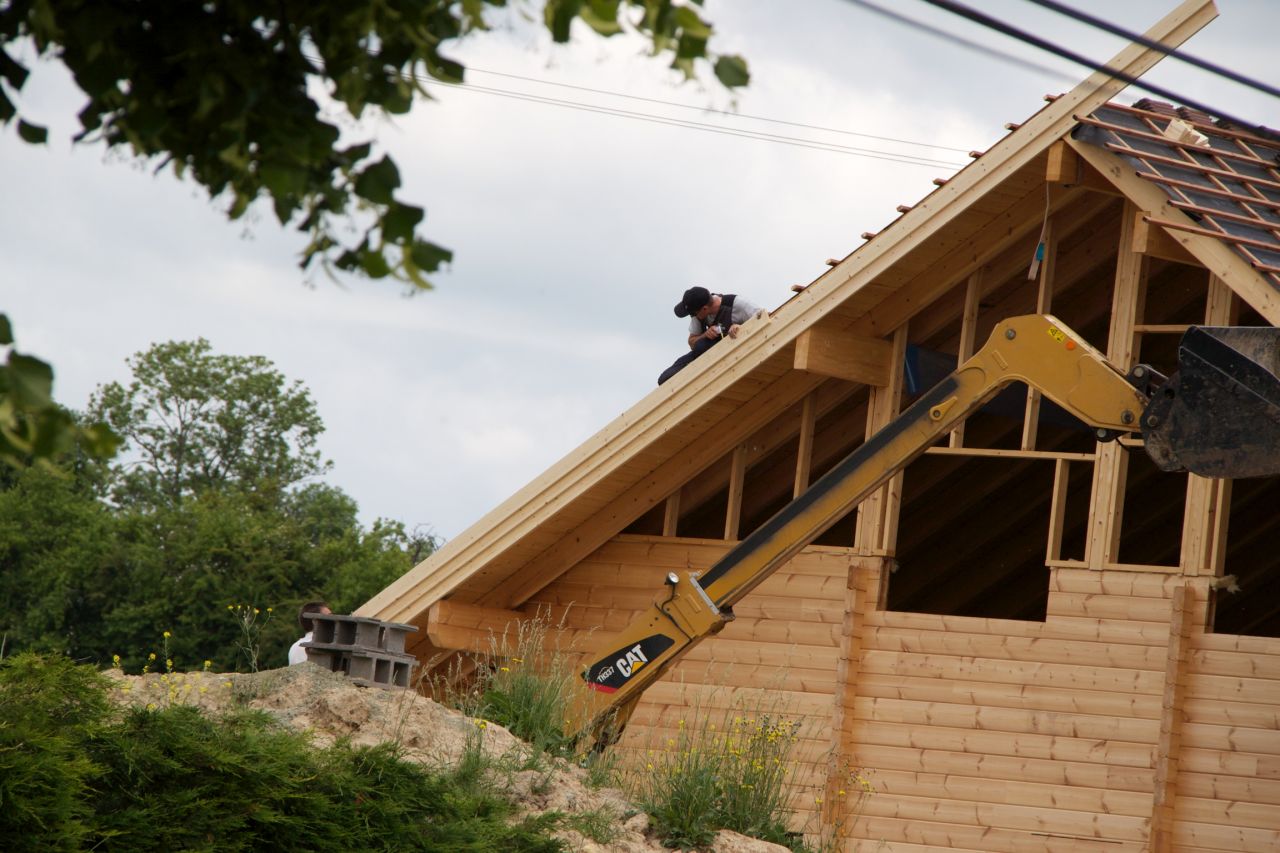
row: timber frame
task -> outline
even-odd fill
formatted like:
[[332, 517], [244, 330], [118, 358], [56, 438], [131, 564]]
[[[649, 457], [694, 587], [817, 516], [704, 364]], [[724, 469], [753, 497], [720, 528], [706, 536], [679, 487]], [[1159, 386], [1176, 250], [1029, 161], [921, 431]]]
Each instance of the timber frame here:
[[[640, 703], [619, 747], [630, 751], [667, 739], [692, 706], [724, 709], [760, 691], [803, 720], [794, 802], [796, 827], [837, 834], [851, 851], [862, 840], [882, 841], [886, 850], [1261, 850], [1280, 846], [1280, 481], [1223, 481], [1158, 473], [1132, 441], [1099, 445], [1035, 394], [1018, 387], [996, 398], [742, 600], [724, 632], [694, 648]], [[1160, 103], [1112, 103], [1122, 84], [1099, 73], [1058, 97], [792, 298], [670, 380], [359, 610], [359, 614], [421, 626], [411, 650], [428, 670], [460, 655], [485, 651], [518, 621], [549, 613], [562, 649], [586, 651], [651, 603], [670, 569], [706, 568], [968, 355], [1001, 318], [1050, 310], [1125, 370], [1140, 359], [1170, 372], [1179, 333], [1191, 324], [1277, 325], [1280, 316], [1280, 145]], [[1178, 46], [1217, 15], [1211, 0], [1187, 0], [1146, 33], [1154, 41]], [[1109, 64], [1136, 78], [1162, 54], [1133, 44]], [[876, 793], [855, 797], [848, 775], [857, 767]]]

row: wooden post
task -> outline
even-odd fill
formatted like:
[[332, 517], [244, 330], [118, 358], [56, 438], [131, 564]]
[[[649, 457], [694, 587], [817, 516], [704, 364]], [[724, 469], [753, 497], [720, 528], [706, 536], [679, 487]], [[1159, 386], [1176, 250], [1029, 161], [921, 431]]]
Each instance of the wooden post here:
[[1197, 599], [1190, 584], [1180, 584], [1173, 591], [1159, 736], [1155, 759], [1155, 773], [1149, 849], [1154, 853], [1168, 853], [1172, 848], [1172, 840], [1184, 692], [1183, 676]]
[[736, 446], [731, 456], [730, 475], [724, 539], [731, 541], [737, 540], [739, 532], [742, 498], [744, 489], [747, 448], [745, 444]]
[[[985, 267], [980, 267], [967, 278], [957, 362], [957, 366], [972, 356], [974, 351], [976, 332], [984, 279]], [[962, 447], [964, 442], [965, 422], [961, 421], [959, 425], [950, 433], [949, 447]]]
[[[1123, 372], [1132, 367], [1138, 357], [1139, 349], [1134, 327], [1141, 322], [1148, 266], [1146, 256], [1133, 251], [1133, 235], [1137, 220], [1143, 213], [1131, 202], [1126, 202], [1121, 224], [1107, 352], [1108, 359]], [[1117, 442], [1099, 443], [1090, 511], [1086, 559], [1091, 568], [1101, 570], [1105, 564], [1119, 562], [1118, 555], [1127, 471], [1127, 456]]]
[[[1210, 479], [1192, 474], [1188, 476], [1180, 565], [1184, 574], [1216, 576], [1221, 573], [1226, 541], [1226, 529], [1229, 513], [1231, 481]], [[1234, 325], [1239, 315], [1238, 303], [1232, 291], [1216, 276], [1210, 275], [1206, 300], [1205, 323], [1209, 325]]]
[[665, 501], [663, 528], [663, 537], [674, 537], [678, 535], [678, 524], [680, 512], [681, 493], [683, 489], [676, 489]]
[[[1044, 228], [1044, 255], [1039, 272], [1039, 283], [1036, 302], [1036, 313], [1049, 314], [1051, 310], [1057, 254], [1057, 246], [1058, 238], [1052, 218], [1048, 218]], [[1020, 448], [1024, 450], [1033, 450], [1037, 439], [1041, 394], [1037, 389], [1028, 388]], [[1046, 195], [1046, 213], [1048, 208], [1048, 199]]]
[[[855, 546], [863, 554], [884, 555], [886, 551], [885, 530], [896, 527], [897, 507], [893, 506], [901, 496], [902, 471], [863, 501], [858, 510]], [[888, 385], [870, 388], [866, 434], [868, 438], [889, 424], [900, 412], [903, 381], [903, 369], [907, 340], [907, 327], [905, 323], [895, 331], [893, 341], [894, 352]]]
[[876, 608], [874, 603], [885, 583], [889, 560], [882, 558], [856, 558], [851, 561], [848, 574], [840, 653], [837, 663], [831, 736], [831, 749], [828, 756], [824, 801], [820, 810], [822, 830], [834, 833], [849, 815], [850, 807], [859, 800], [851, 782], [848, 757], [853, 747], [853, 708], [857, 693], [857, 681], [866, 613]]
[[804, 398], [801, 408], [798, 440], [797, 459], [793, 494], [793, 498], [797, 497], [805, 491], [809, 484], [816, 417], [814, 395], [811, 393]]
[[1051, 497], [1049, 526], [1046, 551], [1046, 563], [1061, 560], [1061, 549], [1066, 510], [1066, 502], [1069, 476], [1068, 463], [1065, 459], [1055, 460], [1054, 475]]

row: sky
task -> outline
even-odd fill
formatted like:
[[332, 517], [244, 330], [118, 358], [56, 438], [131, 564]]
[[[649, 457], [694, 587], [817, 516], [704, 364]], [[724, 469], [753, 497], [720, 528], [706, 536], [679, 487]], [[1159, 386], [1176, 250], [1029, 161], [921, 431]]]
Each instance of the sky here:
[[[380, 516], [450, 539], [651, 392], [659, 372], [684, 351], [686, 332], [671, 309], [689, 285], [741, 294], [769, 309], [861, 244], [860, 233], [879, 230], [946, 176], [1042, 106], [1044, 94], [1069, 91], [1088, 71], [914, 0], [875, 0], [902, 14], [1044, 68], [1030, 69], [877, 16], [849, 0], [707, 0], [703, 14], [716, 25], [712, 49], [746, 56], [753, 78], [747, 90], [729, 94], [704, 67], [698, 81], [686, 82], [635, 38], [600, 39], [582, 27], [568, 45], [554, 45], [522, 8], [494, 16], [494, 30], [458, 42], [448, 53], [468, 66], [468, 90], [435, 85], [407, 116], [366, 121], [357, 128], [398, 161], [405, 200], [427, 207], [424, 236], [455, 251], [453, 265], [433, 277], [435, 290], [408, 297], [398, 284], [305, 274], [296, 266], [303, 239], [278, 225], [266, 205], [232, 223], [201, 188], [114, 151], [70, 144], [83, 97], [56, 63], [41, 64], [17, 102], [27, 119], [50, 126], [49, 144], [31, 147], [0, 127], [0, 310], [12, 319], [19, 349], [52, 362], [58, 401], [82, 409], [98, 384], [129, 379], [125, 358], [159, 341], [207, 338], [217, 353], [264, 356], [308, 388], [327, 427], [319, 448], [334, 465], [326, 479], [357, 500], [365, 524]], [[1184, 51], [1279, 87], [1274, 48], [1280, 9], [1276, 0], [1219, 0], [1220, 17], [1183, 47]], [[1261, 124], [1280, 128], [1280, 100], [1166, 58], [1145, 79]], [[1100, 61], [1111, 58], [1125, 42], [1019, 0], [970, 0], [985, 12]], [[1072, 6], [1142, 32], [1177, 4], [1172, 0], [1067, 0]], [[773, 134], [782, 140], [747, 139], [725, 131]], [[671, 125], [674, 120], [712, 125], [713, 131]], [[1127, 104], [1143, 94], [1131, 88], [1117, 98]]]

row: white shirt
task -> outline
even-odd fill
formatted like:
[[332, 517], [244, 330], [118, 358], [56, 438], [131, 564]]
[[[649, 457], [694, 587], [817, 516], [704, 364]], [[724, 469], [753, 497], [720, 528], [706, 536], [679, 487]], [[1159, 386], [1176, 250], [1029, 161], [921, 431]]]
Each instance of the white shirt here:
[[297, 640], [290, 648], [288, 654], [288, 661], [289, 665], [301, 664], [307, 662], [307, 656], [306, 649], [302, 648], [302, 643], [311, 642], [313, 638], [313, 632], [307, 632], [304, 636]]
[[[761, 309], [740, 295], [734, 298], [731, 314], [731, 323], [741, 325], [759, 313]], [[698, 320], [696, 316], [690, 316], [689, 336], [701, 335], [706, 329], [702, 321]], [[708, 325], [715, 320], [712, 314], [708, 319]]]

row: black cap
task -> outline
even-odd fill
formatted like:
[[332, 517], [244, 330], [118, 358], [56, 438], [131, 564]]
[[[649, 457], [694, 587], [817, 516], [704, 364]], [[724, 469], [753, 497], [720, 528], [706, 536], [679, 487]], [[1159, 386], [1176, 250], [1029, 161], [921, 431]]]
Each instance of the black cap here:
[[674, 312], [677, 317], [686, 317], [694, 314], [710, 302], [711, 294], [706, 288], [695, 286], [685, 291], [682, 299], [674, 308]]

